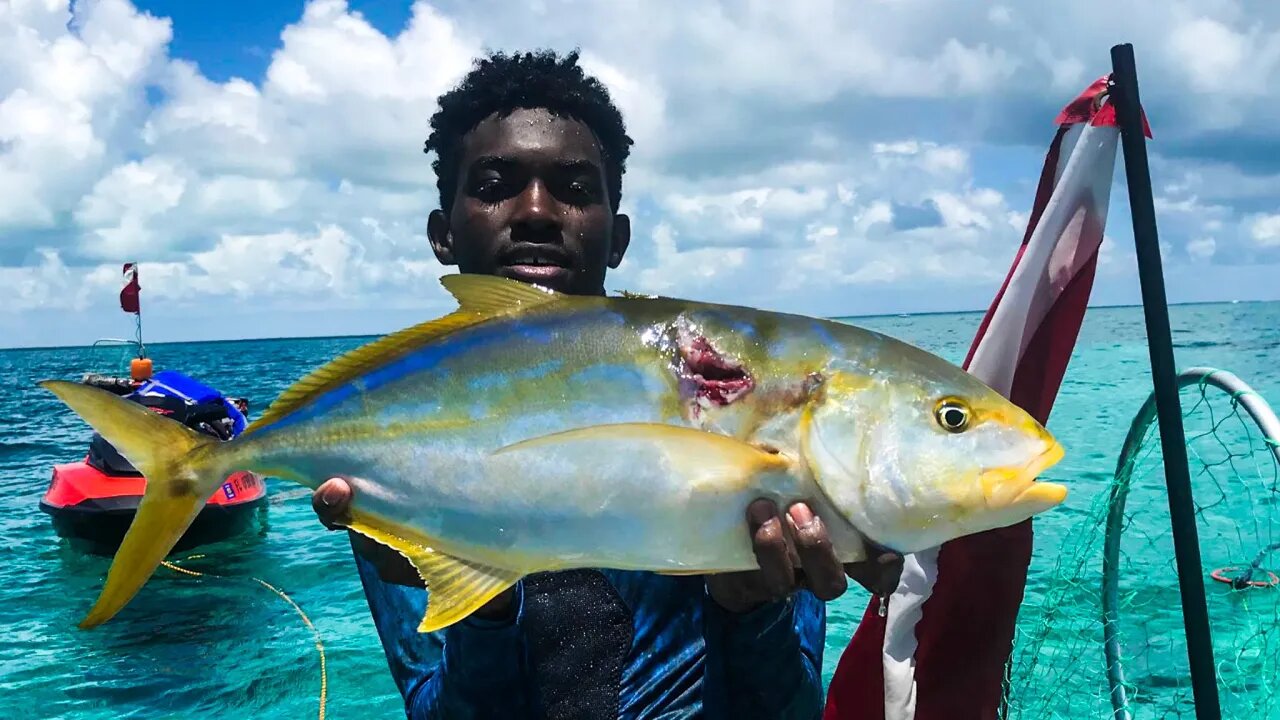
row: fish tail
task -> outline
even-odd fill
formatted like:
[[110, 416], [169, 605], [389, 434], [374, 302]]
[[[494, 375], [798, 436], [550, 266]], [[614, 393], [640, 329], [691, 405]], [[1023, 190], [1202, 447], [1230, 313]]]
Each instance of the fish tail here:
[[56, 395], [124, 456], [146, 479], [145, 491], [134, 518], [115, 555], [97, 601], [78, 626], [82, 629], [94, 628], [112, 618], [135, 596], [193, 521], [223, 479], [227, 444], [107, 391], [79, 383], [63, 381], [45, 381], [38, 384]]

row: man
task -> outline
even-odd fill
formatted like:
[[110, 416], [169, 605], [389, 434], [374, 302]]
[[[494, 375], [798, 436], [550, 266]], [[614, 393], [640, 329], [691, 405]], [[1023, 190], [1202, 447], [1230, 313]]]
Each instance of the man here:
[[[427, 598], [414, 569], [395, 552], [352, 533], [353, 551], [378, 631], [410, 718], [584, 718], [645, 717], [817, 718], [823, 706], [821, 671], [826, 602], [845, 592], [846, 574], [883, 593], [895, 586], [900, 557], [842, 567], [835, 559], [822, 522], [802, 503], [781, 511], [765, 500], [750, 506], [743, 521], [761, 567], [759, 571], [704, 577], [673, 577], [641, 572], [582, 570], [531, 575], [462, 622], [428, 636], [415, 632]], [[578, 67], [576, 52], [562, 59], [548, 52], [483, 58], [457, 88], [441, 97], [425, 149], [434, 151], [440, 207], [428, 217], [428, 236], [437, 259], [464, 272], [500, 275], [574, 294], [603, 295], [606, 271], [619, 265], [630, 243], [630, 219], [618, 212], [623, 174], [631, 140], [605, 88]], [[349, 485], [336, 478], [317, 489], [312, 504], [326, 526], [340, 527], [352, 495]]]

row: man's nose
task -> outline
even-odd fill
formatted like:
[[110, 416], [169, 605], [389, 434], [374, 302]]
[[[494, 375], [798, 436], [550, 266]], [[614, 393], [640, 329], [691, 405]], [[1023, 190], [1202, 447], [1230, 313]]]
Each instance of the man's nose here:
[[559, 204], [542, 181], [535, 179], [529, 183], [521, 194], [516, 198], [517, 206], [512, 218], [513, 224], [545, 232], [549, 230], [558, 231], [561, 225], [561, 221]]

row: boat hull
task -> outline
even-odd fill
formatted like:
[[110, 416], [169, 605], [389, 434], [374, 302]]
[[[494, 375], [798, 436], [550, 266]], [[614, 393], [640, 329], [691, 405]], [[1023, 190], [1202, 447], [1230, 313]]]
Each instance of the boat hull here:
[[[110, 475], [84, 461], [55, 465], [50, 485], [39, 504], [40, 509], [50, 516], [55, 533], [94, 554], [113, 555], [118, 548], [135, 515], [147, 483], [142, 475]], [[237, 472], [228, 476], [173, 549], [177, 552], [230, 538], [251, 529], [258, 510], [266, 505], [266, 488], [261, 476], [248, 472]]]

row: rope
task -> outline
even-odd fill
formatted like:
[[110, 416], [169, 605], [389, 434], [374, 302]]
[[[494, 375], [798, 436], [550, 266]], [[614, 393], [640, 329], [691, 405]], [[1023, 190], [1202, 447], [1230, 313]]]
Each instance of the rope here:
[[[258, 583], [289, 603], [302, 619], [314, 636], [316, 648], [319, 656], [320, 672], [320, 690], [318, 716], [319, 720], [324, 720], [327, 694], [327, 675], [325, 651], [320, 634], [312, 622], [298, 604], [282, 591], [262, 579], [255, 577], [249, 578]], [[231, 579], [227, 576], [218, 575], [211, 573], [204, 573], [181, 567], [168, 561], [161, 561], [161, 565], [173, 571], [190, 576], [197, 577], [206, 576]], [[193, 555], [187, 559], [200, 559], [204, 555]]]
[[1262, 549], [1257, 555], [1251, 565], [1251, 568], [1255, 570], [1260, 569], [1263, 561], [1269, 553], [1280, 550], [1280, 542], [1276, 542]]

